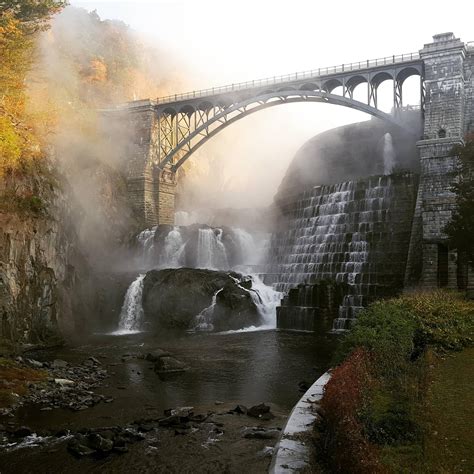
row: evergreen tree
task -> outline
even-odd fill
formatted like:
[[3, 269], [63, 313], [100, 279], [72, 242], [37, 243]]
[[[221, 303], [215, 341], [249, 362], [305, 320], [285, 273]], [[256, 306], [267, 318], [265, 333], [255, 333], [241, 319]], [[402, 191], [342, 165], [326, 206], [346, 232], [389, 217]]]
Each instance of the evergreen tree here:
[[458, 254], [467, 256], [468, 261], [472, 264], [474, 261], [474, 133], [466, 137], [465, 145], [458, 145], [453, 148], [452, 154], [459, 157], [459, 181], [452, 186], [456, 195], [456, 209], [452, 216], [451, 220], [445, 228], [445, 233], [448, 235], [450, 246], [458, 250]]

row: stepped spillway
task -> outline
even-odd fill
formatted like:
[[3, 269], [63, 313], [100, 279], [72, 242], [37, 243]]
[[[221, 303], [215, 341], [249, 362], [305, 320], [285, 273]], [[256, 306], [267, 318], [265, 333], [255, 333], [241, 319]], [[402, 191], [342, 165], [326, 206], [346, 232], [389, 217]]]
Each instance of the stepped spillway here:
[[[416, 175], [408, 173], [385, 175], [324, 186], [316, 186], [299, 194], [280, 197], [277, 203], [282, 213], [278, 231], [273, 234], [270, 246], [270, 253], [265, 282], [273, 284], [276, 290], [287, 293], [299, 285], [312, 285], [322, 281], [330, 281], [348, 288], [340, 303], [335, 328], [343, 329], [364, 305], [376, 298], [394, 294], [402, 288], [417, 187]], [[303, 308], [311, 307], [311, 303], [297, 306]]]

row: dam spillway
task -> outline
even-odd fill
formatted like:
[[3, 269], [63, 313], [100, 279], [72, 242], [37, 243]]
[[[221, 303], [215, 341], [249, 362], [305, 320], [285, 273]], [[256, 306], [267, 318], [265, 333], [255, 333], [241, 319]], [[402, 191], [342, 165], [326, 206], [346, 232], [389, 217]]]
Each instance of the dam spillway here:
[[337, 184], [316, 186], [299, 194], [287, 195], [276, 202], [281, 212], [278, 230], [271, 238], [269, 260], [265, 282], [274, 286], [278, 290], [287, 294], [278, 312], [278, 326], [284, 328], [314, 330], [318, 317], [327, 317], [329, 326], [335, 317], [333, 329], [346, 329], [360, 309], [375, 299], [395, 294], [402, 289], [417, 189], [417, 175], [407, 172], [396, 174], [371, 177]]

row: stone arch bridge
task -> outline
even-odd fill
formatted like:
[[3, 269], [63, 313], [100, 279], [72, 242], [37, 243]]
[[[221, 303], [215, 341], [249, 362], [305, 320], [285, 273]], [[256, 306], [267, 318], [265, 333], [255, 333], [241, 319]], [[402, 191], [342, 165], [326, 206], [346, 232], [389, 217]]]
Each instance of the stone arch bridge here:
[[[433, 40], [417, 52], [345, 64], [286, 75], [163, 97], [158, 99], [136, 101], [103, 111], [106, 118], [119, 117], [126, 122], [134, 140], [128, 154], [128, 190], [131, 201], [145, 225], [174, 224], [174, 200], [176, 184], [176, 171], [197, 149], [222, 130], [248, 115], [273, 106], [295, 102], [329, 103], [352, 108], [404, 127], [400, 117], [403, 110], [403, 83], [411, 76], [420, 76], [419, 101], [422, 134], [417, 142], [421, 163], [421, 178], [413, 232], [421, 234], [414, 242], [410, 252], [419, 253], [415, 243], [423, 240], [425, 265], [437, 266], [438, 243], [443, 239], [442, 230], [453, 209], [453, 198], [450, 188], [455, 170], [455, 163], [448, 153], [454, 144], [462, 143], [466, 133], [474, 128], [474, 101], [473, 94], [474, 48], [471, 43], [464, 43], [450, 32], [433, 36]], [[393, 108], [390, 114], [380, 111], [377, 93], [380, 85], [388, 80], [392, 85]], [[356, 100], [353, 93], [364, 87], [364, 100]]]

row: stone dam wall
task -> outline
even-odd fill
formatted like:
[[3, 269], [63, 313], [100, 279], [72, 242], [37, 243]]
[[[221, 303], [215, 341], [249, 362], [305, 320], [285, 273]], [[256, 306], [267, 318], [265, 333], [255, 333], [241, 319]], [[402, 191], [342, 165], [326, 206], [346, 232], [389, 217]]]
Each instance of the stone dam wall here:
[[336, 316], [335, 329], [344, 329], [356, 315], [359, 310], [375, 299], [396, 294], [402, 289], [411, 232], [411, 227], [417, 192], [417, 175], [408, 172], [399, 174], [372, 177], [333, 185], [319, 186], [292, 196], [287, 196], [278, 203], [282, 213], [277, 232], [273, 234], [265, 283], [274, 285], [277, 290], [287, 293], [278, 312], [278, 327], [312, 330], [321, 323], [318, 319], [324, 319], [328, 326]]

